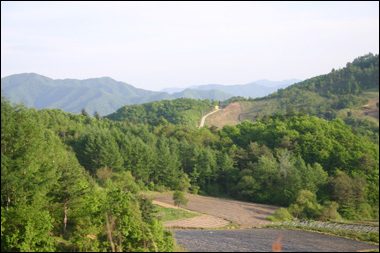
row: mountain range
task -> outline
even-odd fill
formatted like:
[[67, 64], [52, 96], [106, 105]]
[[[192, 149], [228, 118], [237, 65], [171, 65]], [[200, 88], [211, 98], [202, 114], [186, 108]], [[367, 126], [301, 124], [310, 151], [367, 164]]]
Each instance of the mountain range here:
[[272, 82], [267, 80], [263, 80], [243, 85], [233, 85], [227, 86], [214, 84], [198, 86], [194, 86], [172, 92], [168, 90], [159, 92], [146, 90], [137, 88], [129, 84], [115, 80], [109, 77], [93, 78], [83, 80], [71, 79], [54, 79], [34, 73], [23, 73], [5, 77], [1, 79], [1, 92], [13, 102], [18, 103], [23, 102], [26, 106], [38, 109], [53, 108], [58, 108], [70, 113], [79, 113], [84, 107], [91, 116], [96, 111], [103, 116], [114, 112], [119, 108], [126, 105], [137, 104], [141, 104], [161, 100], [170, 100], [178, 98], [206, 99], [222, 101], [230, 98], [234, 96], [240, 96], [256, 98], [270, 94], [280, 88], [284, 88], [298, 81], [297, 79], [288, 80], [281, 82]]
[[191, 86], [187, 88], [167, 88], [160, 90], [163, 92], [167, 92], [171, 94], [178, 92], [181, 92], [187, 89], [206, 90], [219, 90], [224, 92], [229, 93], [235, 96], [239, 96], [247, 98], [251, 97], [252, 98], [262, 97], [270, 94], [277, 91], [278, 89], [282, 89], [287, 87], [295, 83], [301, 82], [303, 80], [296, 79], [292, 79], [280, 81], [271, 81], [263, 79], [253, 82], [245, 84], [228, 85], [212, 84], [203, 85], [195, 86]]

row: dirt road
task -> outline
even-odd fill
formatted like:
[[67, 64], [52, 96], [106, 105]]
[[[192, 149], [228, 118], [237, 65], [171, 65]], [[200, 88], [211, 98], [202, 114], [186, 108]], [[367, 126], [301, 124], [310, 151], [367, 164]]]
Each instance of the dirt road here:
[[219, 111], [220, 110], [222, 109], [217, 109], [213, 111], [202, 117], [200, 127], [199, 125], [199, 129], [203, 127], [206, 119], [207, 117]]

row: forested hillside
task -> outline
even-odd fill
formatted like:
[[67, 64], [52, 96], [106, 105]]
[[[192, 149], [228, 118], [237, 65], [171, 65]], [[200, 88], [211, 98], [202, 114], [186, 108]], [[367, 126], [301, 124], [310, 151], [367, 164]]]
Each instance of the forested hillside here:
[[149, 123], [155, 125], [162, 121], [165, 121], [174, 124], [180, 124], [190, 126], [196, 126], [200, 124], [202, 116], [213, 110], [217, 102], [212, 103], [208, 100], [180, 99], [176, 99], [174, 100], [169, 100], [157, 101], [140, 105], [123, 106], [116, 111], [116, 112], [106, 116], [106, 118], [117, 121], [126, 121], [134, 123]]
[[[373, 135], [374, 131], [377, 135], [379, 131], [378, 116], [378, 103], [379, 93], [379, 56], [371, 54], [356, 58], [352, 63], [347, 63], [346, 67], [338, 70], [333, 69], [330, 73], [312, 78], [295, 84], [265, 97], [252, 100], [248, 100], [241, 97], [238, 99], [241, 110], [236, 112], [237, 114], [235, 124], [248, 120], [255, 122], [257, 120], [277, 113], [284, 114], [293, 114], [298, 112], [305, 115], [307, 114], [329, 120], [340, 118], [353, 127], [354, 130], [368, 136], [375, 141], [378, 136]], [[366, 109], [373, 109], [373, 117], [366, 116], [362, 111]], [[375, 102], [371, 108], [363, 107], [369, 102]], [[209, 122], [213, 122], [211, 118], [218, 118], [219, 114], [211, 115]], [[231, 103], [238, 100], [233, 98], [228, 101]], [[215, 122], [219, 127], [224, 125], [219, 122]], [[226, 106], [229, 103], [222, 103]]]
[[38, 111], [20, 106], [12, 106], [2, 96], [1, 107], [1, 252], [22, 251], [26, 252], [43, 251], [47, 252], [86, 251], [174, 251], [174, 241], [170, 232], [164, 232], [161, 223], [155, 219], [151, 201], [139, 195], [139, 189], [130, 171], [119, 169], [111, 163], [113, 170], [106, 166], [95, 177], [91, 170], [86, 170], [79, 163], [75, 153], [64, 142], [73, 141], [71, 134], [82, 137], [86, 128], [96, 127], [108, 132], [110, 125], [105, 122], [96, 123], [91, 119], [76, 115], [64, 113], [60, 110]]
[[307, 113], [328, 119], [335, 118], [337, 111], [346, 108], [352, 108], [363, 105], [367, 103], [365, 92], [379, 92], [379, 55], [369, 54], [358, 58], [351, 63], [347, 63], [346, 67], [338, 70], [333, 69], [331, 73], [315, 77], [296, 84], [272, 94], [262, 99], [279, 99], [280, 107], [285, 108], [290, 105], [297, 109]]

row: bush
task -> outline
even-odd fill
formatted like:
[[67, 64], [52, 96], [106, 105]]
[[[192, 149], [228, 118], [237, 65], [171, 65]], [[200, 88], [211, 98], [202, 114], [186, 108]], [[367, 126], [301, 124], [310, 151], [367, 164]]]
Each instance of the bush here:
[[180, 177], [176, 184], [176, 185], [174, 190], [178, 190], [184, 192], [188, 192], [189, 188], [191, 187], [190, 180], [187, 174], [185, 173], [183, 173]]
[[162, 193], [167, 191], [168, 190], [165, 186], [161, 185], [155, 185], [154, 190]]
[[289, 212], [288, 209], [284, 208], [281, 208], [277, 209], [274, 216], [271, 217], [274, 217], [274, 221], [290, 221], [294, 219], [294, 215], [293, 217]]
[[340, 214], [338, 212], [339, 204], [335, 202], [326, 202], [323, 208], [321, 218], [319, 219], [323, 220], [328, 221], [332, 220], [337, 221], [343, 220]]
[[151, 191], [154, 191], [155, 189], [155, 185], [152, 181], [147, 184], [147, 188]]
[[358, 219], [361, 220], [367, 220], [372, 219], [374, 215], [373, 216], [373, 211], [371, 207], [368, 203], [363, 203], [359, 205], [357, 209]]
[[136, 183], [141, 190], [148, 190], [145, 185], [143, 181], [141, 179], [137, 179], [139, 180], [136, 180]]
[[191, 193], [195, 195], [197, 195], [199, 192], [200, 187], [194, 184], [195, 185], [191, 185]]
[[321, 213], [322, 206], [321, 205], [317, 203], [316, 195], [313, 193], [307, 190], [301, 190], [298, 194], [298, 196], [295, 204], [290, 205], [289, 210], [291, 214], [296, 216], [296, 218], [304, 218], [309, 219], [307, 218], [314, 219], [320, 217]]
[[176, 191], [173, 195], [174, 205], [178, 206], [179, 209], [180, 204], [187, 205], [187, 204], [189, 200], [190, 199], [187, 199], [184, 195], [184, 193], [180, 191]]

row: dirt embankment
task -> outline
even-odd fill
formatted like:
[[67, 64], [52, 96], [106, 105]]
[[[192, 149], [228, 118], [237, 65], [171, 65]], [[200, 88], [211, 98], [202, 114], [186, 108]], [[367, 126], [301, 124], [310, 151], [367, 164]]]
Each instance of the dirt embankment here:
[[363, 106], [364, 110], [363, 108], [359, 113], [359, 115], [364, 115], [369, 116], [374, 118], [379, 119], [379, 108], [375, 105], [379, 102], [379, 98], [376, 99], [371, 101], [367, 104]]

